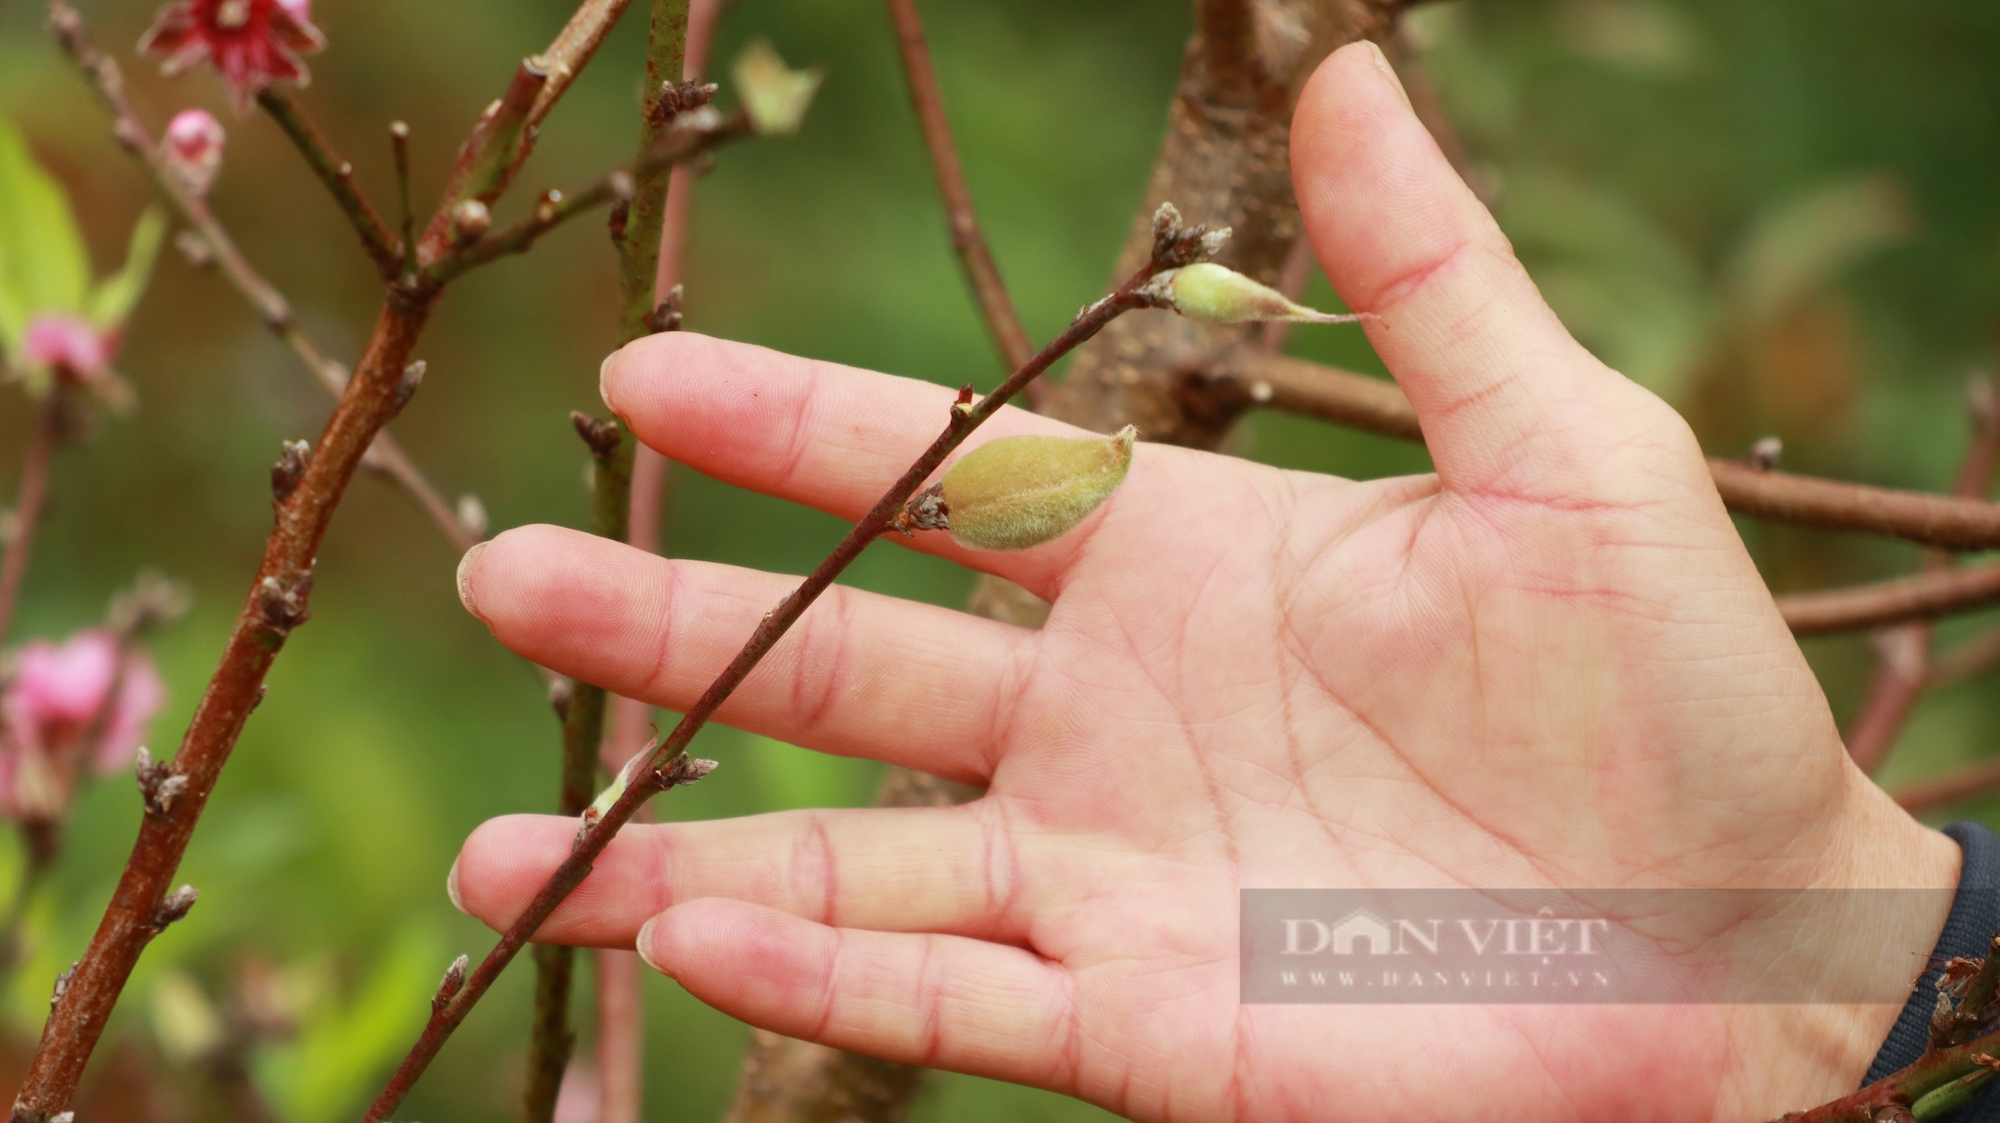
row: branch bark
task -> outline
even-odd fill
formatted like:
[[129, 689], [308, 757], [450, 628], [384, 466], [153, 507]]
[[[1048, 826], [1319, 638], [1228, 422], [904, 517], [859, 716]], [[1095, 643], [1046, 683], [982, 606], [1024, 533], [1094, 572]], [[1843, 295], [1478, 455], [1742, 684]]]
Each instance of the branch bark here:
[[[205, 244], [223, 278], [256, 313], [260, 322], [296, 356], [319, 385], [337, 402], [346, 384], [347, 370], [327, 357], [297, 323], [284, 296], [255, 270], [203, 198], [193, 195], [165, 165], [157, 143], [125, 93], [122, 73], [115, 61], [95, 51], [79, 34], [71, 35], [64, 7], [57, 7], [51, 21], [61, 43], [112, 117], [114, 137], [147, 169], [157, 191], [181, 220]], [[396, 481], [461, 554], [478, 541], [457, 519], [451, 507], [387, 430], [379, 434], [364, 460], [364, 466]]]
[[432, 1018], [364, 1119], [364, 1123], [379, 1123], [395, 1108], [468, 1013], [565, 898], [584, 880], [597, 856], [652, 795], [706, 775], [713, 763], [691, 761], [684, 752], [695, 736], [776, 643], [874, 539], [885, 533], [906, 502], [976, 428], [1048, 367], [1129, 310], [1149, 304], [1140, 287], [1159, 270], [1185, 263], [1185, 257], [1157, 256], [1116, 291], [1082, 311], [1072, 325], [990, 395], [974, 404], [969, 386], [950, 412], [944, 430], [810, 575], [765, 616], [735, 657], [663, 740], [639, 758], [621, 779], [623, 790], [600, 815], [586, 813], [571, 852], [486, 957], [463, 982], [440, 991]]
[[[155, 935], [187, 913], [196, 898], [191, 887], [167, 893], [196, 825], [248, 717], [264, 694], [264, 678], [291, 631], [308, 620], [312, 570], [320, 542], [348, 485], [378, 433], [415, 388], [404, 377], [410, 356], [439, 298], [439, 287], [392, 283], [360, 360], [295, 485], [276, 502], [276, 525], [216, 670], [171, 764], [153, 774], [143, 822], [116, 889], [84, 956], [60, 980], [39, 1045], [10, 1112], [10, 1123], [48, 1123], [67, 1112], [82, 1072], [139, 957]], [[101, 75], [116, 74], [88, 42], [82, 18], [60, 2], [51, 6], [50, 29], [105, 90]], [[153, 798], [169, 779], [185, 781], [172, 799]]]
[[[894, 23], [904, 71], [946, 213], [953, 249], [979, 306], [983, 320], [1008, 371], [1020, 368], [1035, 350], [1018, 317], [982, 231], [963, 171], [915, 0], [888, 0], [889, 12]], [[1032, 383], [1025, 400], [1034, 408], [1044, 399], [1048, 383]]]
[[[655, 315], [659, 246], [672, 163], [652, 165], [631, 177], [625, 222], [613, 224], [620, 265], [620, 346], [662, 328]], [[576, 951], [570, 946], [537, 945], [533, 953], [538, 975], [524, 1110], [528, 1123], [550, 1123], [575, 1040], [568, 1018]], [[577, 682], [563, 713], [560, 814], [578, 816], [592, 803], [605, 727], [607, 692], [599, 685]], [[599, 422], [594, 436], [582, 414], [575, 418], [594, 454], [592, 533], [622, 542], [628, 536], [636, 442], [620, 421]], [[690, 0], [652, 0], [646, 75], [647, 105], [642, 117], [639, 150], [642, 162], [665, 143], [674, 121], [653, 109], [653, 100], [666, 84], [679, 81], [684, 64]]]
[[[1878, 770], [1926, 690], [1935, 632], [1934, 623], [1923, 621], [1899, 626], [1874, 636], [1878, 652], [1877, 665], [1861, 706], [1845, 738], [1851, 756], [1862, 770], [1871, 774]], [[2000, 417], [1991, 383], [1975, 379], [1968, 387], [1967, 402], [1972, 425], [1971, 443], [1952, 485], [1952, 496], [1978, 500], [1989, 490], [2000, 445]], [[1957, 564], [1952, 554], [1932, 548], [1922, 558], [1922, 572], [1933, 573], [1950, 570]]]
[[256, 96], [259, 104], [281, 128], [326, 187], [360, 239], [365, 252], [376, 265], [384, 280], [392, 282], [402, 274], [404, 251], [400, 240], [382, 219], [377, 209], [354, 182], [354, 166], [339, 154], [291, 96], [275, 87], [267, 87]]

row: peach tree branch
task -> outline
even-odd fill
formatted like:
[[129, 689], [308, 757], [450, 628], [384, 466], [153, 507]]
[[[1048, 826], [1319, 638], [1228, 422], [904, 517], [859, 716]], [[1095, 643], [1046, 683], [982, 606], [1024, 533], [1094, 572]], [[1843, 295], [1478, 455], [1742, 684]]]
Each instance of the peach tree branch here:
[[1157, 302], [1143, 287], [1156, 273], [1185, 264], [1208, 250], [1202, 228], [1187, 230], [1164, 223], [1152, 258], [1115, 291], [1081, 311], [1069, 327], [987, 397], [976, 401], [968, 386], [949, 412], [944, 429], [802, 583], [767, 614], [735, 656], [666, 736], [636, 758], [604, 796], [616, 795], [599, 814], [596, 804], [584, 816], [572, 850], [475, 970], [439, 990], [429, 1022], [365, 1117], [363, 1123], [380, 1123], [396, 1108], [462, 1021], [558, 906], [588, 875], [594, 862], [616, 834], [655, 793], [696, 781], [714, 765], [687, 757], [687, 746], [785, 633], [875, 539], [888, 531], [905, 504], [968, 436], [1051, 365], [1126, 312]]
[[[375, 438], [416, 389], [409, 358], [440, 296], [440, 287], [392, 283], [367, 344], [315, 448], [293, 447], [273, 475], [276, 524], [219, 662], [173, 761], [147, 770], [140, 779], [147, 806], [133, 849], [86, 953], [59, 980], [47, 1022], [10, 1114], [10, 1123], [48, 1123], [67, 1116], [79, 1079], [141, 954], [155, 936], [185, 915], [195, 902], [193, 889], [168, 890], [204, 808], [250, 713], [263, 696], [265, 677], [291, 631], [308, 620], [314, 560], [339, 501]], [[51, 8], [51, 28], [79, 60], [91, 55], [80, 16], [59, 3]]]
[[[166, 167], [158, 145], [126, 95], [122, 73], [115, 61], [97, 51], [81, 34], [83, 28], [65, 4], [52, 6], [51, 28], [113, 118], [114, 137], [146, 168], [159, 194], [200, 241], [219, 273], [256, 313], [259, 321], [288, 348], [326, 392], [337, 401], [348, 377], [344, 368], [328, 358], [298, 324], [285, 297], [254, 268], [209, 206]], [[461, 554], [479, 540], [460, 522], [452, 508], [401, 447], [391, 433], [379, 433], [363, 464], [395, 480]]]
[[[1878, 651], [1876, 668], [1857, 714], [1845, 736], [1849, 754], [1864, 772], [1877, 772], [1926, 690], [1935, 630], [1933, 622], [1921, 621], [1897, 626], [1873, 637]], [[1972, 440], [1954, 480], [1951, 494], [1959, 498], [1980, 499], [1991, 486], [1996, 458], [2000, 453], [2000, 409], [1996, 409], [1994, 389], [1989, 381], [1974, 379], [1967, 387], [1967, 405], [1972, 424]], [[1927, 549], [1920, 565], [1925, 573], [1945, 572], [1956, 565], [1956, 557], [1945, 550]]]
[[[2000, 505], [1969, 497], [1942, 496], [1759, 469], [1736, 461], [1711, 457], [1709, 465], [1720, 495], [1731, 510], [1754, 517], [1830, 530], [1889, 536], [1943, 549], [1970, 550], [2000, 548]], [[1404, 393], [1393, 382], [1245, 347], [1188, 376], [1189, 393], [1212, 398], [1214, 409], [1229, 415], [1253, 407], [1278, 409], [1400, 439], [1421, 441], [1421, 429]]]
[[325, 186], [359, 238], [364, 249], [385, 280], [393, 282], [402, 273], [404, 253], [400, 240], [386, 225], [376, 208], [354, 182], [354, 166], [340, 155], [292, 97], [274, 87], [267, 87], [256, 96], [259, 104], [281, 128]]
[[742, 114], [695, 111], [667, 131], [660, 147], [628, 167], [615, 170], [572, 192], [553, 190], [542, 193], [530, 214], [503, 230], [474, 240], [428, 266], [420, 276], [426, 287], [445, 285], [467, 271], [506, 256], [527, 252], [547, 232], [587, 211], [632, 197], [639, 173], [664, 170], [738, 137], [749, 135], [748, 121]]
[[[988, 331], [1009, 371], [1021, 367], [1033, 353], [1033, 346], [1020, 321], [984, 235], [962, 169], [916, 0], [887, 0], [895, 28], [905, 75], [946, 213], [952, 246], [974, 295]], [[1031, 406], [1039, 402], [1046, 383], [1032, 383], [1024, 396]]]
[[[638, 139], [639, 162], [611, 192], [620, 211], [611, 223], [619, 264], [620, 300], [618, 326], [620, 344], [678, 325], [677, 300], [661, 301], [656, 291], [658, 258], [673, 164], [648, 160], [668, 144], [684, 115], [715, 116], [705, 105], [714, 88], [683, 82], [690, 0], [652, 0], [644, 87], [649, 92]], [[538, 944], [534, 950], [536, 986], [523, 1114], [529, 1123], [550, 1123], [575, 1040], [568, 1013], [574, 974], [575, 948]], [[592, 533], [621, 542], [628, 535], [636, 442], [619, 421], [597, 421], [578, 412], [572, 419], [594, 458]], [[577, 682], [564, 709], [561, 744], [560, 814], [578, 816], [592, 803], [604, 731], [608, 692], [594, 684]]]

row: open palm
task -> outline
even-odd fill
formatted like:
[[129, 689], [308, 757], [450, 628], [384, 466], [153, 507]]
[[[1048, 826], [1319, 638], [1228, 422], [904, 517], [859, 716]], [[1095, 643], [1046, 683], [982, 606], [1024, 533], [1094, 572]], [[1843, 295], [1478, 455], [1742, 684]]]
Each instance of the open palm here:
[[[757, 1026], [863, 1052], [1049, 1087], [1143, 1120], [1757, 1119], [1851, 1088], [1895, 1016], [1895, 1008], [1243, 1006], [1238, 1001], [1237, 890], [1256, 887], [1952, 885], [1956, 849], [1901, 815], [1848, 763], [1823, 697], [1720, 505], [1690, 431], [1666, 405], [1592, 359], [1557, 323], [1489, 218], [1444, 163], [1369, 45], [1333, 56], [1304, 93], [1292, 140], [1300, 203], [1323, 263], [1419, 411], [1437, 475], [1356, 483], [1142, 444], [1125, 487], [1071, 536], [1021, 554], [968, 553], [936, 534], [914, 544], [1020, 583], [1055, 606], [1039, 632], [842, 588], [813, 609], [722, 711], [721, 720], [831, 753], [867, 756], [989, 786], [987, 796], [962, 808], [818, 811], [626, 829], [541, 935], [562, 942], [632, 946], [702, 999]], [[687, 335], [637, 343], [606, 368], [605, 398], [654, 448], [719, 478], [853, 518], [930, 440], [951, 397], [944, 389]], [[468, 603], [508, 646], [555, 669], [672, 708], [688, 706], [791, 580], [722, 566], [658, 559], [575, 532], [527, 527], [468, 557], [460, 583]], [[571, 821], [519, 815], [486, 824], [468, 842], [453, 876], [462, 908], [504, 927], [569, 849]], [[1051, 421], [1007, 410], [976, 437], [1065, 430]], [[1928, 947], [1943, 914], [1910, 918], [1913, 943]]]

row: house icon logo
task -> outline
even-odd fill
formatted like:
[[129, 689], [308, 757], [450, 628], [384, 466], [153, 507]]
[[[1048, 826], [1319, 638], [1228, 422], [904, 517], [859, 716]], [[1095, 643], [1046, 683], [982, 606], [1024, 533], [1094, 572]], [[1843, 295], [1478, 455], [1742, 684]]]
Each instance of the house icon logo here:
[[1360, 908], [1348, 913], [1331, 928], [1331, 951], [1337, 955], [1351, 955], [1363, 953], [1357, 945], [1361, 945], [1369, 955], [1388, 955], [1393, 951], [1392, 929], [1388, 922], [1368, 909]]

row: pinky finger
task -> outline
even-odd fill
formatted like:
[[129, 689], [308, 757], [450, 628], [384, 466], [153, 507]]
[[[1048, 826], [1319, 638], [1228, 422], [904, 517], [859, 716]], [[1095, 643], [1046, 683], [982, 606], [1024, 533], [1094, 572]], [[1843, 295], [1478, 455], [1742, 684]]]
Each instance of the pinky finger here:
[[703, 1001], [740, 1020], [779, 1034], [895, 1061], [968, 1073], [1065, 1092], [1073, 1085], [1077, 1020], [1062, 969], [1025, 950], [957, 936], [895, 933], [829, 927], [763, 906], [716, 897], [678, 904], [647, 923], [635, 941], [641, 957]]

